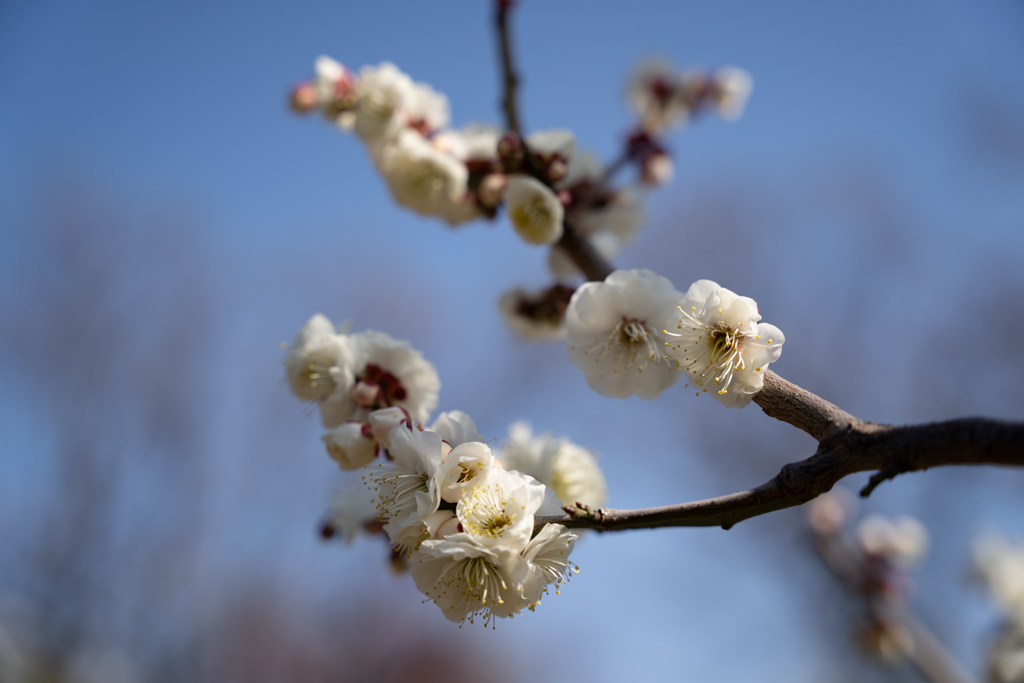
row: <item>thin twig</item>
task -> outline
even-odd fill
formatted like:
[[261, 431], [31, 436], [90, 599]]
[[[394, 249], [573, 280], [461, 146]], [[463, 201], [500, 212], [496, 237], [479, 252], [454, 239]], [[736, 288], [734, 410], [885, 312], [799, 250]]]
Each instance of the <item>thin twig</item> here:
[[592, 512], [575, 511], [565, 516], [536, 518], [535, 524], [556, 523], [575, 528], [593, 528], [601, 530], [693, 526], [720, 526], [726, 529], [741, 521], [770, 512], [802, 504], [830, 490], [837, 481], [851, 474], [867, 471], [880, 471], [861, 494], [866, 496], [881, 481], [903, 473], [950, 465], [989, 465], [1024, 466], [1024, 422], [1006, 422], [983, 418], [968, 418], [921, 425], [901, 426], [881, 425], [859, 420], [819, 397], [788, 382], [769, 371], [765, 378], [765, 387], [755, 400], [767, 414], [800, 428], [819, 441], [817, 452], [811, 458], [784, 466], [776, 477], [756, 488], [716, 498], [670, 506], [633, 510], [600, 509]]
[[500, 44], [500, 52], [503, 71], [504, 92], [502, 105], [505, 113], [507, 128], [522, 138], [522, 133], [517, 104], [517, 92], [519, 81], [514, 65], [508, 17], [512, 2], [511, 0], [496, 0], [496, 20]]

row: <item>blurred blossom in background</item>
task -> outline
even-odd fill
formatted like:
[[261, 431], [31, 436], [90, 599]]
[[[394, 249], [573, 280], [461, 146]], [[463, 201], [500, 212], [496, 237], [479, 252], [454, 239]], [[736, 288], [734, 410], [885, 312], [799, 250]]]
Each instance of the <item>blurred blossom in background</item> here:
[[[655, 402], [601, 398], [567, 360], [563, 345], [518, 342], [503, 323], [497, 300], [511, 288], [549, 286], [545, 253], [521, 243], [504, 219], [451, 230], [395, 206], [355, 140], [286, 110], [287, 89], [324, 53], [354, 66], [388, 60], [449, 96], [454, 124], [501, 121], [490, 3], [399, 5], [62, 2], [0, 6], [0, 521], [0, 681], [267, 680], [496, 680], [513, 678], [615, 680], [662, 677], [781, 681], [901, 680], [910, 674], [865, 660], [851, 644], [857, 598], [846, 595], [815, 557], [803, 511], [789, 510], [744, 522], [732, 530], [684, 529], [585, 535], [572, 556], [583, 572], [541, 610], [490, 629], [455, 627], [389, 566], [387, 550], [373, 537], [348, 545], [322, 542], [316, 531], [335, 491], [349, 484], [324, 452], [315, 421], [287, 392], [280, 344], [315, 312], [410, 340], [437, 368], [442, 382], [439, 410], [468, 409], [482, 434], [496, 444], [520, 418], [599, 454], [612, 508], [644, 507], [705, 498], [757, 485], [813, 451], [813, 440], [751, 408], [733, 412], [676, 386]], [[867, 420], [896, 423], [975, 415], [1020, 419], [1024, 409], [1024, 267], [1024, 45], [1020, 2], [866, 2], [841, 8], [810, 2], [693, 7], [669, 3], [524, 3], [513, 17], [523, 83], [521, 110], [529, 130], [567, 127], [607, 160], [618, 150], [631, 118], [625, 103], [626, 77], [650, 54], [679, 66], [736, 64], [752, 73], [756, 86], [741, 121], [698, 120], [668, 135], [675, 161], [673, 182], [649, 197], [647, 225], [615, 261], [619, 268], [651, 268], [682, 288], [702, 277], [756, 298], [763, 315], [788, 335], [777, 372]], [[921, 519], [932, 538], [910, 605], [970, 671], [983, 672], [1002, 617], [971, 578], [971, 544], [984, 532], [1024, 538], [1024, 472], [949, 468], [901, 477], [880, 487], [861, 510]]]

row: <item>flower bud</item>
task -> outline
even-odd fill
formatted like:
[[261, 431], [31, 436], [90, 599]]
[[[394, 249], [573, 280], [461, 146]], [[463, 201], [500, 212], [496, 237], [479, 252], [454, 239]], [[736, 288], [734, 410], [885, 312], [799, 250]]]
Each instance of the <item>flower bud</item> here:
[[378, 442], [386, 448], [390, 449], [390, 435], [393, 429], [404, 423], [411, 424], [410, 418], [408, 412], [403, 408], [399, 406], [394, 406], [389, 408], [375, 411], [368, 416], [368, 420], [374, 437]]
[[534, 178], [523, 175], [509, 176], [505, 199], [509, 218], [516, 231], [523, 240], [530, 244], [538, 245], [553, 244], [562, 236], [563, 228], [564, 206], [552, 190]]
[[656, 187], [664, 185], [671, 181], [674, 173], [674, 165], [672, 159], [667, 153], [662, 152], [658, 152], [645, 159], [640, 168], [641, 181], [648, 186]]
[[442, 540], [451, 535], [458, 533], [462, 533], [463, 529], [460, 521], [457, 517], [453, 517], [439, 527], [434, 537], [437, 540]]
[[371, 407], [376, 406], [381, 397], [380, 387], [375, 382], [364, 380], [359, 380], [356, 384], [353, 390], [353, 398], [358, 405], [365, 407]]
[[343, 470], [353, 470], [370, 463], [377, 454], [378, 446], [377, 441], [364, 435], [361, 423], [352, 421], [345, 423], [330, 431], [322, 437], [331, 458], [335, 460]]
[[312, 84], [308, 82], [302, 82], [295, 85], [291, 90], [289, 103], [293, 111], [297, 113], [308, 113], [317, 107], [319, 103], [318, 93], [316, 87]]
[[565, 177], [568, 171], [568, 166], [564, 160], [557, 158], [552, 160], [547, 169], [547, 178], [550, 183], [556, 183]]
[[808, 515], [810, 524], [815, 533], [825, 536], [829, 536], [838, 533], [842, 530], [850, 516], [852, 504], [842, 492], [842, 488], [821, 495], [809, 503]]
[[525, 155], [524, 147], [521, 138], [513, 132], [508, 132], [499, 141], [497, 145], [497, 153], [506, 171], [518, 169]]
[[488, 173], [481, 181], [477, 193], [477, 197], [481, 205], [488, 208], [495, 208], [501, 201], [507, 185], [507, 178], [504, 174], [498, 173]]

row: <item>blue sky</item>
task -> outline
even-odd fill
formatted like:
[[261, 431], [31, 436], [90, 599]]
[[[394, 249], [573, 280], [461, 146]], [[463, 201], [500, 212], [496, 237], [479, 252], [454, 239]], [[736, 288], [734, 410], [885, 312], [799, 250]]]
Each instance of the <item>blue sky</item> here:
[[[300, 599], [337, 599], [355, 589], [338, 577], [354, 575], [374, 592], [419, 606], [412, 584], [377, 575], [379, 548], [365, 541], [345, 552], [319, 545], [308, 533], [339, 480], [320, 450], [318, 427], [284, 391], [278, 345], [315, 311], [408, 339], [437, 365], [443, 385], [440, 409], [470, 409], [484, 434], [498, 439], [520, 417], [602, 452], [615, 507], [646, 506], [719, 495], [732, 486], [754, 486], [813, 448], [751, 408], [736, 414], [672, 391], [656, 404], [605, 400], [591, 394], [560, 348], [517, 344], [502, 327], [494, 302], [507, 287], [545, 284], [544, 254], [517, 241], [503, 220], [452, 231], [393, 205], [358, 143], [315, 118], [295, 118], [284, 107], [289, 85], [310, 75], [314, 57], [325, 53], [353, 67], [388, 60], [450, 96], [454, 123], [499, 122], [494, 41], [487, 2], [410, 3], [123, 2], [6, 3], [0, 20], [0, 287], [18, 299], [23, 253], [35, 210], [57, 200], [44, 192], [53, 178], [73, 180], [125, 208], [139, 236], [170, 229], [166, 216], [180, 213], [198, 226], [188, 233], [217, 313], [207, 369], [219, 388], [201, 399], [215, 419], [217, 501], [205, 530], [210, 575], [226, 581], [242, 568], [286, 586]], [[1024, 182], [1020, 126], [985, 148], [978, 140], [1000, 120], [1020, 121], [1024, 112], [1024, 7], [1018, 2], [862, 2], [574, 3], [523, 1], [513, 29], [524, 81], [521, 106], [527, 128], [569, 127], [583, 146], [611, 158], [631, 120], [621, 100], [627, 75], [643, 57], [659, 56], [681, 66], [735, 64], [751, 71], [756, 85], [745, 117], [734, 124], [705, 120], [668, 138], [676, 157], [676, 181], [649, 198], [649, 225], [620, 265], [655, 268], [682, 288], [701, 276], [748, 287], [789, 338], [778, 372], [814, 390], [836, 392], [862, 417], [883, 421], [939, 419], [944, 408], [919, 402], [922, 372], [972, 362], [933, 341], [928, 328], [978, 293], [1009, 282], [1011, 316], [1019, 316]], [[679, 530], [587, 538], [579, 550], [580, 577], [544, 610], [499, 629], [518, 648], [561, 637], [573, 653], [592, 648], [573, 623], [628, 623], [621, 637], [580, 664], [555, 647], [544, 651], [546, 670], [570, 676], [580, 665], [595, 681], [675, 675], [734, 680], [757, 667], [774, 680], [814, 679], [822, 661], [800, 650], [809, 621], [783, 559], [806, 551], [794, 516], [739, 525], [735, 531]], [[970, 535], [1020, 512], [1020, 472], [977, 474], [976, 489], [994, 492], [951, 525], [923, 582], [938, 591], [962, 577]], [[707, 461], [714, 434], [750, 428], [761, 450], [778, 441], [804, 450], [770, 453], [738, 480]], [[938, 471], [880, 488], [878, 508], [923, 515], [957, 477]], [[1021, 365], [1011, 363], [1011, 373], [991, 384], [1013, 395], [971, 390], [948, 411], [1020, 417]], [[24, 445], [44, 408], [31, 402], [20, 410], [37, 418], [6, 422], [4, 443]], [[859, 377], [856, 390], [825, 371], [831, 348], [843, 348], [837, 363]], [[973, 665], [981, 652], [963, 625], [948, 634]], [[30, 450], [18, 449], [6, 476], [28, 480]], [[271, 440], [254, 435], [253, 423], [269, 413], [280, 430]], [[969, 625], [985, 624], [983, 601], [964, 600]], [[426, 628], [448, 627], [424, 605], [414, 618]], [[766, 541], [782, 550], [758, 572]], [[732, 233], [715, 222], [723, 215], [743, 224]], [[487, 635], [457, 633], [469, 643], [487, 643]], [[730, 235], [742, 238], [737, 265]], [[807, 658], [795, 675], [785, 662]]]

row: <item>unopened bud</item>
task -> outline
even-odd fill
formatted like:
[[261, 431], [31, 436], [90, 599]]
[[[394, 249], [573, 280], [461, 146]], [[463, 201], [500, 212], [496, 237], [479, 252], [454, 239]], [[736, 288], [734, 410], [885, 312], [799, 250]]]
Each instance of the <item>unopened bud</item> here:
[[644, 184], [656, 187], [664, 185], [671, 181], [674, 173], [674, 165], [672, 159], [667, 153], [659, 152], [646, 159], [641, 166], [641, 180]]
[[817, 534], [827, 536], [835, 534], [841, 531], [849, 518], [849, 507], [843, 495], [834, 491], [823, 494], [809, 504], [808, 518], [812, 528]]
[[513, 132], [508, 132], [498, 141], [497, 150], [499, 157], [506, 166], [506, 170], [509, 167], [515, 167], [522, 159], [524, 155], [524, 150], [522, 141], [518, 135]]
[[394, 574], [403, 574], [408, 572], [409, 568], [406, 556], [402, 552], [392, 549], [390, 557], [390, 565], [391, 569]]
[[547, 175], [549, 183], [555, 183], [564, 178], [568, 171], [568, 165], [561, 159], [557, 158], [552, 160], [547, 169]]
[[507, 183], [507, 179], [505, 175], [500, 173], [488, 173], [481, 181], [477, 193], [478, 200], [482, 206], [489, 208], [494, 208], [501, 202]]
[[290, 105], [293, 111], [297, 113], [307, 113], [318, 107], [319, 100], [315, 86], [308, 82], [302, 82], [293, 86], [290, 96]]
[[439, 527], [435, 535], [435, 540], [442, 540], [454, 534], [463, 532], [463, 528], [461, 523], [457, 517], [453, 517]]
[[373, 407], [377, 404], [381, 396], [380, 388], [376, 383], [365, 380], [360, 380], [355, 386], [353, 390], [353, 398], [358, 405], [365, 407]]

